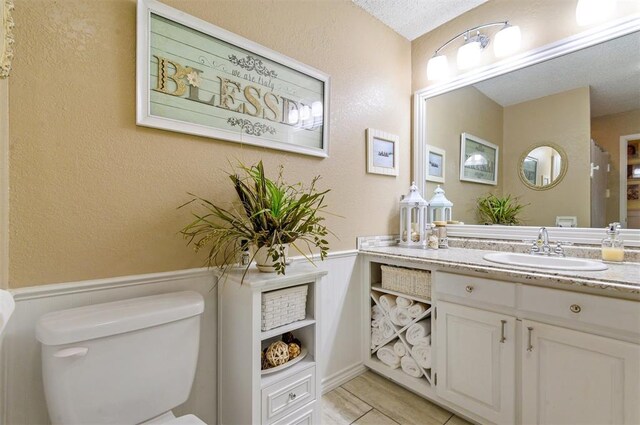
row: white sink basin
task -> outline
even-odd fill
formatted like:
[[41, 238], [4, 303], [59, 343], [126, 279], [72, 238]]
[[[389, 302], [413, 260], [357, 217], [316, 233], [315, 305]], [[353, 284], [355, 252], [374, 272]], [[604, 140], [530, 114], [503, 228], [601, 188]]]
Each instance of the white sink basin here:
[[515, 253], [497, 252], [484, 255], [484, 259], [490, 261], [503, 264], [526, 267], [559, 270], [584, 271], [594, 271], [605, 270], [609, 267], [601, 262], [577, 258], [558, 257]]

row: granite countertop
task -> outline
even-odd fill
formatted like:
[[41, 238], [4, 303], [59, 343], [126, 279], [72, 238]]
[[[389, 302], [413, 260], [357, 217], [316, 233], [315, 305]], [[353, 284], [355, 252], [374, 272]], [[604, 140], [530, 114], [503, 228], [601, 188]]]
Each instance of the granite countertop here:
[[607, 263], [608, 269], [601, 271], [574, 271], [535, 269], [517, 266], [503, 265], [482, 259], [484, 255], [493, 251], [480, 249], [458, 248], [440, 249], [436, 250], [393, 246], [381, 246], [379, 247], [360, 247], [361, 253], [444, 267], [455, 270], [488, 273], [500, 278], [513, 278], [524, 283], [536, 284], [555, 287], [559, 289], [595, 291], [603, 295], [636, 300], [640, 301], [640, 263], [625, 262], [618, 264]]

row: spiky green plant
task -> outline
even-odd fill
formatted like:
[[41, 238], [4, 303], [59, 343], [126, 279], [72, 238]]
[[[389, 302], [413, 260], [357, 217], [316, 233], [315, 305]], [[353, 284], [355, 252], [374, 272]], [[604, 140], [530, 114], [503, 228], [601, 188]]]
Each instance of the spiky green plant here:
[[528, 204], [521, 204], [518, 197], [512, 198], [510, 194], [503, 197], [499, 197], [493, 194], [488, 194], [477, 199], [477, 214], [480, 222], [484, 223], [508, 225], [517, 225], [522, 223], [518, 216], [521, 212]]
[[314, 177], [307, 188], [300, 183], [292, 185], [285, 183], [282, 176], [282, 165], [276, 181], [266, 177], [262, 160], [257, 165], [249, 166], [239, 164], [236, 171], [229, 176], [240, 202], [240, 208], [223, 208], [204, 198], [188, 193], [194, 198], [178, 208], [197, 203], [202, 213], [192, 212], [195, 219], [180, 231], [188, 245], [192, 245], [196, 251], [209, 247], [206, 263], [209, 267], [217, 264], [224, 272], [232, 265], [247, 243], [253, 244], [258, 248], [266, 247], [268, 256], [274, 261], [274, 268], [278, 274], [285, 274], [285, 261], [283, 244], [289, 244], [313, 264], [310, 255], [314, 246], [319, 250], [321, 260], [325, 260], [329, 247], [326, 237], [329, 231], [323, 223], [325, 218], [319, 214], [326, 208], [325, 196], [330, 190], [318, 191], [316, 185], [320, 177]]

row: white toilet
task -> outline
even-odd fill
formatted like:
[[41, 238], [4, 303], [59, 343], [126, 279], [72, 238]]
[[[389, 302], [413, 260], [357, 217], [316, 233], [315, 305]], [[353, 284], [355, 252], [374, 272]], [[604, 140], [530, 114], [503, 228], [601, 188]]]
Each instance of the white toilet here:
[[137, 424], [206, 425], [194, 415], [187, 415], [176, 418], [170, 410], [187, 401], [195, 375], [199, 344], [200, 319], [204, 306], [203, 296], [195, 292], [185, 291], [94, 305], [49, 313], [39, 319], [35, 335], [42, 345], [42, 361], [44, 386], [49, 415], [53, 424], [78, 425], [101, 424], [133, 425]]

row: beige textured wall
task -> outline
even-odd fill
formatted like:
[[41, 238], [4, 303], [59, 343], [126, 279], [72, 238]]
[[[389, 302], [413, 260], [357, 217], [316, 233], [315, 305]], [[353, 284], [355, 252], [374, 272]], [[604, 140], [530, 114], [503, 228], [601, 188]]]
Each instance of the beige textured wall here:
[[[589, 167], [590, 110], [589, 87], [583, 87], [558, 94], [544, 97], [504, 108], [504, 128], [502, 158], [503, 182], [503, 193], [521, 197], [522, 201], [531, 204], [524, 209], [523, 217], [525, 224], [554, 226], [557, 215], [577, 216], [579, 227], [590, 227], [590, 190]], [[527, 188], [519, 178], [519, 159], [524, 153], [529, 152], [531, 146], [550, 143], [557, 145], [564, 149], [568, 158], [568, 167], [566, 176], [558, 185], [548, 190], [538, 191]]]
[[[432, 56], [434, 51], [453, 36], [471, 27], [491, 22], [508, 20], [515, 25], [519, 25], [522, 33], [521, 53], [559, 40], [583, 31], [590, 27], [580, 27], [576, 24], [575, 17], [576, 0], [490, 0], [480, 6], [420, 37], [412, 42], [412, 90], [415, 91], [433, 84], [427, 80], [426, 73], [427, 62]], [[640, 12], [640, 3], [636, 0], [619, 0], [617, 5], [616, 14], [612, 19], [622, 18]], [[482, 54], [482, 65], [493, 63], [499, 60], [493, 55], [492, 44]], [[447, 54], [451, 63], [455, 64], [455, 56], [458, 45], [454, 43], [442, 52]], [[455, 65], [451, 70], [455, 73]]]
[[[345, 218], [328, 217], [328, 225], [341, 239], [332, 241], [332, 250], [354, 249], [356, 235], [389, 233], [397, 229], [397, 200], [409, 184], [411, 59], [410, 43], [347, 0], [316, 1], [194, 0], [164, 0], [170, 5], [331, 74], [330, 158], [322, 159], [135, 126], [135, 0], [15, 0], [16, 38], [19, 42], [10, 83], [10, 168], [11, 188], [10, 211], [10, 283], [13, 287], [169, 270], [200, 266], [203, 258], [195, 256], [176, 233], [188, 221], [189, 211], [175, 208], [188, 199], [187, 190], [221, 201], [234, 199], [225, 175], [229, 162], [238, 159], [248, 163], [263, 159], [270, 170], [284, 163], [288, 181], [309, 181], [316, 173], [323, 176], [322, 187], [333, 189], [327, 199], [331, 211]], [[401, 136], [400, 174], [397, 178], [366, 174], [364, 130], [369, 126]]]
[[[427, 138], [429, 144], [446, 150], [445, 182], [442, 186], [448, 199], [454, 203], [453, 219], [469, 224], [473, 224], [477, 222], [475, 210], [476, 204], [476, 199], [488, 192], [501, 193], [502, 189], [502, 174], [503, 167], [499, 165], [498, 180], [498, 186], [493, 186], [459, 180], [460, 160], [460, 136], [462, 132], [467, 132], [497, 145], [502, 149], [503, 143], [503, 108], [498, 104], [473, 87], [469, 86], [428, 100], [427, 105]], [[426, 187], [427, 198], [431, 197], [438, 183], [427, 182]]]
[[610, 191], [610, 196], [607, 200], [606, 209], [606, 216], [607, 222], [614, 222], [620, 220], [620, 204], [619, 188], [620, 182], [620, 137], [625, 135], [640, 134], [640, 109], [627, 112], [599, 117], [591, 119], [591, 136], [596, 142], [599, 145], [610, 153], [611, 157], [611, 170], [608, 181], [608, 187]]

